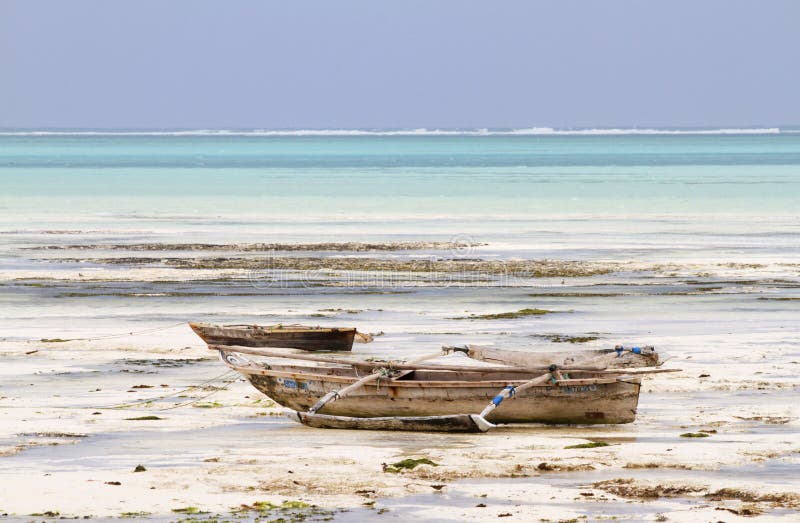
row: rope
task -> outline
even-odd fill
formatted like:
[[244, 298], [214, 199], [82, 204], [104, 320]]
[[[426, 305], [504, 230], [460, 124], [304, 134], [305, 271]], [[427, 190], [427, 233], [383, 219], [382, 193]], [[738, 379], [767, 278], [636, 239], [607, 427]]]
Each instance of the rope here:
[[[66, 339], [56, 338], [60, 341], [66, 342], [71, 341], [91, 341], [109, 339], [120, 338], [129, 336], [133, 336], [165, 330], [186, 325], [185, 321], [184, 321], [166, 326], [158, 327], [136, 331], [131, 331], [126, 333], [106, 335], [104, 336], [80, 338], [72, 338]], [[25, 342], [41, 342], [41, 339], [30, 338]]]
[[[97, 410], [114, 410], [125, 409], [155, 402], [181, 395], [194, 389], [201, 388], [217, 381], [221, 381], [225, 386], [217, 389], [201, 397], [164, 408], [154, 410], [159, 411], [170, 410], [194, 404], [213, 395], [222, 390], [227, 390], [227, 386], [238, 379], [238, 373], [232, 369], [202, 382], [168, 394], [132, 402], [106, 406], [88, 407]], [[92, 337], [62, 339], [58, 341], [91, 341], [120, 338], [161, 331], [186, 325], [185, 320], [175, 324], [117, 334]], [[41, 339], [29, 338], [25, 343], [41, 342]], [[83, 407], [59, 407], [63, 408], [85, 408]]]
[[[192, 385], [183, 389], [164, 395], [152, 398], [139, 400], [133, 402], [107, 406], [97, 407], [93, 407], [99, 410], [118, 410], [162, 400], [181, 395], [193, 389], [201, 388], [217, 381], [225, 381], [225, 378], [231, 375], [239, 376], [237, 372], [233, 370], [229, 370], [223, 373], [198, 384]], [[233, 379], [225, 383], [231, 383], [236, 380]], [[224, 388], [214, 391], [224, 390]], [[168, 410], [166, 409], [157, 409], [160, 410]]]
[[[209, 379], [205, 381], [168, 394], [152, 398], [139, 400], [134, 402], [103, 406], [83, 406], [71, 407], [67, 406], [59, 407], [43, 407], [50, 409], [71, 409], [114, 410], [121, 410], [169, 398], [183, 394], [191, 390], [203, 387], [217, 381], [224, 382], [226, 386], [217, 389], [204, 396], [185, 402], [159, 409], [150, 409], [157, 411], [171, 410], [177, 408], [190, 405], [198, 402], [222, 390], [227, 390], [227, 386], [234, 382], [239, 378], [238, 373], [234, 370], [229, 370], [224, 373]], [[0, 406], [0, 409], [21, 408], [40, 408], [42, 407], [19, 406]]]
[[223, 390], [227, 390], [229, 385], [236, 381], [238, 378], [238, 373], [235, 371], [229, 371], [235, 375], [227, 380], [220, 380], [227, 385], [217, 389], [204, 396], [200, 397], [188, 402], [181, 403], [171, 406], [159, 409], [156, 410], [160, 411], [164, 411], [171, 410], [195, 404]]

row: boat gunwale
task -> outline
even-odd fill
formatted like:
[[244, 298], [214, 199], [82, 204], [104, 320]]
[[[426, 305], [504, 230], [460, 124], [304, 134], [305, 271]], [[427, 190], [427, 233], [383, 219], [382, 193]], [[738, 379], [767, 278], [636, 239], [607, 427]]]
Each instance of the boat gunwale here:
[[191, 328], [198, 334], [196, 329], [226, 329], [260, 333], [342, 333], [357, 332], [357, 328], [353, 327], [314, 327], [306, 326], [299, 328], [287, 327], [275, 328], [256, 325], [238, 324], [240, 325], [225, 325], [211, 324], [200, 322], [188, 322]]
[[[393, 380], [389, 378], [379, 378], [378, 383], [384, 386], [410, 388], [462, 388], [466, 387], [475, 388], [493, 388], [498, 390], [508, 385], [517, 386], [526, 382], [530, 379], [493, 380], [489, 381], [467, 380], [456, 381], [452, 380], [437, 381], [429, 380], [424, 381], [400, 380]], [[246, 376], [251, 375], [265, 376], [279, 378], [289, 378], [302, 381], [325, 381], [341, 383], [352, 383], [365, 376], [342, 376], [318, 374], [261, 368], [255, 365], [236, 366], [226, 361], [227, 366]], [[634, 376], [614, 376], [607, 377], [556, 380], [554, 383], [543, 384], [532, 388], [564, 387], [590, 385], [604, 385], [622, 382], [629, 383], [633, 380], [641, 380]], [[633, 381], [638, 385], [641, 381]], [[453, 372], [444, 370], [440, 372]]]

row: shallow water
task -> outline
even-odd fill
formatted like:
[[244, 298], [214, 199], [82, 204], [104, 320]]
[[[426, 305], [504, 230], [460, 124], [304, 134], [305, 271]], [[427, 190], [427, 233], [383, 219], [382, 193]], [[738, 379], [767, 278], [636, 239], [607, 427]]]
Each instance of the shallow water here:
[[800, 134], [735, 136], [641, 136], [547, 137], [525, 136], [455, 137], [81, 136], [0, 136], [0, 241], [5, 247], [30, 244], [145, 241], [319, 241], [334, 238], [382, 240], [470, 237], [492, 244], [488, 252], [563, 257], [731, 257], [796, 256], [798, 224], [794, 207], [800, 195]]

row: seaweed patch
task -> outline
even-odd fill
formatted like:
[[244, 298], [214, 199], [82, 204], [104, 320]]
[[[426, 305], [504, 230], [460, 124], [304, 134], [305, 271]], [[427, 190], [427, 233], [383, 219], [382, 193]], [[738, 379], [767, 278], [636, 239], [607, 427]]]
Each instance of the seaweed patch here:
[[541, 316], [558, 312], [550, 310], [535, 308], [526, 308], [511, 312], [476, 315], [475, 314], [467, 316], [457, 317], [450, 318], [450, 319], [461, 320], [484, 320], [507, 319], [514, 319], [531, 316]]

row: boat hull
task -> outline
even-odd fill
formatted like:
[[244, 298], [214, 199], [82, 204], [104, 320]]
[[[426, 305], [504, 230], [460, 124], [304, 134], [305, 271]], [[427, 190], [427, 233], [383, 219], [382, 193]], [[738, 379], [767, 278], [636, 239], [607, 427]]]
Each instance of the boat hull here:
[[[494, 423], [599, 424], [623, 424], [635, 421], [640, 385], [635, 382], [618, 382], [614, 383], [576, 386], [552, 386], [534, 387], [506, 401], [485, 418]], [[399, 417], [444, 416], [462, 413], [480, 413], [492, 400], [503, 387], [465, 386], [456, 390], [447, 388], [407, 390], [399, 385], [369, 385], [324, 407], [324, 413], [335, 416], [360, 417]], [[282, 406], [304, 412], [326, 393], [342, 387], [313, 379], [303, 380], [251, 375], [247, 378], [254, 387]]]
[[[443, 416], [480, 413], [506, 385], [518, 386], [527, 381], [518, 375], [506, 377], [481, 372], [415, 371], [402, 379], [394, 380], [382, 378], [324, 406], [319, 413], [334, 416], [365, 418]], [[504, 401], [485, 418], [494, 423], [597, 424], [620, 424], [634, 422], [640, 389], [640, 378], [630, 376], [566, 380], [562, 383], [531, 387]], [[306, 411], [328, 392], [337, 391], [358, 380], [359, 376], [346, 374], [353, 369], [288, 365], [258, 365], [235, 353], [222, 353], [223, 361], [246, 377], [255, 388], [282, 406], [298, 411]]]
[[255, 347], [293, 348], [311, 351], [351, 351], [356, 332], [356, 328], [344, 328], [294, 327], [276, 328], [256, 326], [224, 326], [194, 323], [190, 323], [190, 327], [209, 345], [215, 345]]

